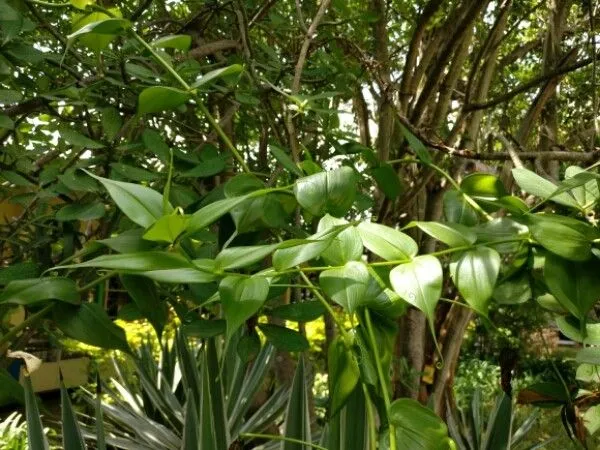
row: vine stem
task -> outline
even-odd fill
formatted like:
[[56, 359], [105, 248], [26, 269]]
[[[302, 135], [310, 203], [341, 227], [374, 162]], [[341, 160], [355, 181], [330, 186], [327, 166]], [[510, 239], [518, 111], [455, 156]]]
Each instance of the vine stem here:
[[390, 440], [390, 450], [397, 450], [396, 440], [395, 427], [389, 419], [391, 404], [386, 378], [384, 375], [382, 365], [374, 332], [369, 309], [365, 307], [365, 320], [370, 342], [374, 357], [379, 380], [381, 387], [385, 406], [388, 417], [388, 421]]
[[168, 73], [172, 75], [179, 84], [186, 90], [191, 92], [197, 101], [197, 105], [200, 110], [206, 117], [210, 124], [222, 140], [227, 148], [229, 149], [242, 168], [245, 173], [250, 173], [251, 171], [238, 150], [237, 150], [228, 136], [203, 103], [198, 97], [197, 93], [192, 90], [192, 88], [155, 50], [139, 35], [135, 31], [131, 30], [130, 32], [134, 39], [140, 43], [143, 47], [149, 51], [156, 60]]

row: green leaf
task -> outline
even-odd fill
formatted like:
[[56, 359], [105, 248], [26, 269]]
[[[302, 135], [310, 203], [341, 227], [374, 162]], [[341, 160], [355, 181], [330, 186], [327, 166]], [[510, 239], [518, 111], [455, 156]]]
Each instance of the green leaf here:
[[[335, 266], [339, 266], [343, 265], [347, 262], [361, 259], [363, 251], [363, 247], [357, 227], [349, 226], [339, 233], [333, 240], [330, 246], [322, 252], [321, 256], [326, 263]], [[318, 232], [325, 232], [337, 226], [349, 225], [346, 220], [333, 217], [329, 215], [325, 215], [320, 219], [317, 229]]]
[[24, 386], [27, 429], [27, 438], [29, 450], [49, 450], [49, 445], [44, 432], [38, 407], [36, 398], [33, 389], [30, 377], [25, 375]]
[[179, 235], [185, 231], [191, 218], [175, 213], [160, 218], [150, 227], [143, 236], [143, 239], [151, 241], [173, 243], [179, 236]]
[[190, 389], [188, 389], [186, 397], [187, 401], [186, 401], [182, 442], [181, 450], [200, 450], [200, 437], [199, 435], [200, 427], [197, 408], [195, 404], [194, 397], [191, 393]]
[[143, 252], [151, 249], [156, 245], [150, 242], [146, 241], [141, 237], [144, 233], [144, 229], [131, 229], [123, 232], [116, 236], [101, 240], [95, 241], [110, 248], [110, 249], [120, 253], [132, 253]]
[[183, 331], [187, 337], [204, 338], [202, 339], [214, 337], [226, 333], [226, 321], [221, 319], [210, 320], [198, 319], [182, 325]]
[[197, 165], [193, 168], [181, 174], [181, 177], [186, 178], [202, 178], [211, 177], [224, 171], [227, 167], [226, 161], [224, 157], [219, 156], [209, 159], [203, 160]]
[[403, 188], [397, 173], [391, 165], [384, 162], [379, 166], [371, 169], [371, 174], [376, 182], [378, 187], [385, 195], [388, 199], [394, 200], [402, 193]]
[[442, 292], [443, 274], [442, 266], [436, 257], [428, 255], [423, 255], [414, 258], [411, 262], [397, 266], [391, 271], [389, 276], [391, 284], [395, 292], [404, 300], [417, 308], [423, 312], [428, 320], [433, 334], [435, 335], [434, 327], [435, 313], [435, 308], [438, 302]]
[[418, 247], [415, 241], [407, 235], [399, 231], [384, 225], [370, 222], [361, 222], [358, 226], [358, 230], [362, 241], [365, 247], [377, 255], [388, 261], [405, 260], [409, 260], [415, 256], [418, 252]]
[[[87, 172], [91, 176], [102, 183], [109, 193], [112, 199], [128, 218], [137, 224], [145, 228], [149, 227], [163, 215], [163, 199], [162, 194], [150, 188], [136, 184], [117, 181], [97, 176]], [[170, 212], [173, 210], [169, 203]]]
[[157, 156], [162, 162], [166, 164], [170, 164], [170, 149], [163, 139], [161, 135], [157, 132], [153, 130], [146, 129], [142, 134], [142, 139], [143, 143], [147, 150], [151, 152]]
[[156, 332], [159, 340], [161, 336], [168, 319], [168, 312], [165, 301], [161, 301], [155, 285], [142, 277], [133, 275], [121, 275], [121, 283], [135, 303], [138, 309], [143, 315], [152, 325]]
[[577, 203], [573, 197], [566, 193], [564, 193], [551, 197], [558, 188], [554, 183], [544, 178], [525, 168], [516, 168], [511, 171], [516, 182], [522, 190], [543, 200], [551, 198], [552, 201], [559, 204], [570, 207], [578, 208]]
[[258, 334], [254, 329], [248, 334], [244, 334], [239, 340], [237, 344], [237, 354], [241, 361], [245, 364], [255, 359], [259, 353], [261, 348], [261, 342], [260, 338]]
[[115, 139], [120, 130], [123, 125], [123, 121], [117, 109], [113, 107], [106, 107], [101, 110], [101, 117], [102, 125], [106, 138], [110, 141]]
[[440, 450], [453, 448], [448, 445], [448, 430], [445, 424], [434, 412], [422, 405], [416, 400], [405, 398], [401, 398], [393, 402], [390, 407], [389, 414], [389, 420], [396, 428], [398, 450]]
[[75, 169], [71, 169], [66, 171], [63, 175], [59, 175], [57, 178], [68, 188], [73, 191], [80, 192], [99, 192], [101, 189], [100, 185], [92, 178], [83, 172]]
[[509, 305], [515, 305], [524, 303], [532, 299], [532, 291], [528, 273], [523, 273], [512, 277], [502, 282], [495, 287], [493, 295], [494, 300], [500, 304]]
[[316, 234], [306, 239], [294, 239], [283, 242], [273, 254], [273, 266], [279, 271], [293, 267], [320, 256], [332, 243], [337, 234], [343, 230], [343, 227], [336, 227]]
[[444, 213], [448, 222], [461, 224], [463, 225], [472, 226], [478, 223], [478, 217], [477, 213], [469, 203], [465, 199], [462, 193], [456, 190], [449, 190], [444, 194], [443, 199]]
[[72, 407], [70, 399], [62, 378], [62, 373], [60, 373], [61, 415], [62, 435], [63, 449], [86, 450], [86, 447], [76, 415]]
[[23, 98], [23, 94], [21, 92], [14, 90], [0, 89], [0, 104], [7, 105], [18, 103]]
[[90, 33], [104, 35], [116, 35], [131, 28], [131, 21], [121, 18], [107, 18], [101, 20], [95, 21], [87, 24], [78, 29], [73, 33], [67, 36], [68, 41], [72, 41], [79, 37]]
[[271, 144], [268, 148], [271, 153], [280, 164], [287, 170], [291, 173], [300, 177], [302, 177], [303, 173], [290, 157], [288, 155], [286, 151], [279, 147], [275, 145]]
[[308, 398], [304, 359], [301, 355], [298, 362], [293, 380], [288, 404], [285, 417], [284, 434], [285, 437], [307, 443], [308, 444], [300, 444], [295, 442], [283, 441], [281, 450], [313, 450], [309, 444], [312, 442], [311, 433], [311, 423], [308, 406]]
[[589, 209], [595, 205], [600, 197], [600, 192], [599, 185], [600, 175], [585, 170], [577, 166], [569, 166], [565, 172], [565, 179], [559, 184], [559, 188], [552, 194], [552, 198], [564, 192], [570, 191], [581, 208]]
[[211, 85], [217, 80], [221, 78], [228, 77], [236, 76], [240, 74], [243, 70], [243, 66], [238, 64], [234, 64], [229, 66], [211, 71], [197, 78], [195, 82], [192, 83], [191, 88], [194, 89], [205, 88]]
[[37, 263], [29, 261], [18, 262], [0, 269], [0, 286], [3, 286], [12, 281], [38, 277], [41, 271], [41, 265]]
[[324, 292], [335, 302], [343, 307], [347, 313], [353, 313], [359, 307], [376, 298], [381, 291], [377, 284], [370, 275], [367, 266], [362, 262], [356, 261], [352, 261], [345, 264], [343, 267], [331, 269], [321, 272], [319, 279], [320, 284]]
[[145, 252], [107, 255], [103, 255], [88, 261], [65, 266], [60, 266], [57, 268], [71, 268], [92, 267], [129, 272], [137, 272], [163, 270], [186, 268], [195, 268], [193, 264], [179, 254], [159, 251], [149, 251]]
[[57, 212], [55, 216], [56, 220], [61, 221], [71, 221], [75, 220], [86, 221], [98, 219], [104, 216], [105, 212], [105, 208], [103, 204], [99, 202], [95, 202], [87, 204], [74, 204], [66, 205]]
[[160, 174], [155, 172], [151, 172], [148, 170], [120, 163], [111, 163], [110, 165], [112, 170], [119, 176], [134, 181], [141, 182], [152, 181], [161, 178]]
[[265, 337], [273, 346], [282, 351], [295, 352], [301, 352], [307, 350], [309, 347], [309, 343], [305, 336], [297, 331], [279, 325], [267, 324], [261, 324], [257, 325]]
[[488, 426], [486, 431], [485, 440], [482, 447], [485, 450], [505, 450], [511, 448], [512, 418], [513, 418], [512, 401], [511, 397], [503, 393], [497, 400], [495, 407], [490, 416]]
[[455, 223], [425, 222], [413, 222], [407, 226], [407, 228], [414, 225], [437, 240], [444, 243], [450, 247], [458, 247], [472, 245], [477, 239], [477, 234], [471, 229], [465, 226]]
[[588, 347], [579, 350], [576, 355], [576, 361], [579, 363], [583, 363], [595, 365], [600, 365], [600, 349], [593, 347]]
[[194, 213], [191, 218], [187, 228], [187, 233], [191, 234], [206, 227], [230, 211], [236, 206], [242, 203], [248, 197], [245, 196], [241, 197], [228, 198], [216, 201], [207, 205]]
[[473, 197], [481, 197], [489, 199], [499, 199], [508, 195], [504, 186], [498, 177], [490, 174], [480, 173], [474, 173], [465, 177], [461, 182], [460, 187], [463, 192]]
[[34, 184], [24, 177], [16, 172], [12, 171], [4, 170], [0, 172], [0, 176], [6, 180], [11, 184], [16, 186], [20, 186], [29, 187], [34, 186]]
[[153, 86], [143, 90], [139, 95], [138, 102], [138, 113], [143, 114], [159, 112], [166, 110], [174, 109], [186, 103], [191, 97], [190, 93], [175, 88], [164, 86]]
[[247, 246], [241, 247], [228, 247], [224, 249], [216, 256], [215, 260], [218, 266], [225, 270], [237, 269], [250, 266], [262, 260], [271, 254], [280, 244], [272, 244], [270, 245]]
[[357, 386], [360, 376], [360, 372], [358, 362], [352, 352], [347, 349], [342, 337], [337, 337], [330, 345], [328, 350], [329, 392], [329, 417], [335, 416], [345, 404], [349, 397]]
[[296, 303], [292, 303], [279, 306], [271, 310], [268, 314], [269, 316], [291, 321], [300, 322], [312, 322], [325, 314], [326, 310], [322, 303], [317, 300], [310, 300]]
[[94, 0], [69, 0], [70, 4], [74, 7], [78, 9], [85, 10], [85, 9], [88, 5], [92, 5], [95, 3]]
[[299, 204], [314, 216], [321, 216], [328, 212], [333, 216], [340, 217], [346, 214], [351, 207], [356, 195], [356, 191], [357, 177], [355, 172], [351, 167], [344, 166], [340, 168], [326, 172], [322, 172], [306, 177], [298, 179], [294, 186], [294, 193]]
[[533, 215], [528, 217], [527, 224], [532, 235], [538, 243], [551, 252], [564, 258], [574, 261], [584, 261], [590, 258], [591, 254], [591, 240], [579, 230], [567, 224], [548, 218], [543, 215]]
[[74, 146], [92, 149], [100, 149], [105, 147], [104, 144], [100, 143], [89, 138], [71, 129], [66, 129], [64, 128], [59, 131], [61, 139], [62, 139], [69, 144]]
[[596, 303], [600, 297], [600, 262], [596, 257], [584, 262], [575, 262], [567, 260], [551, 254], [547, 254], [545, 259], [544, 270], [544, 279], [551, 293], [559, 302], [563, 307], [580, 320], [585, 320], [589, 311]]
[[230, 276], [223, 279], [219, 286], [219, 293], [225, 318], [227, 322], [227, 333], [226, 340], [229, 342], [234, 333], [243, 325], [245, 321], [257, 313], [264, 303], [267, 297], [269, 289], [269, 281], [264, 277], [258, 276], [246, 278], [237, 276]]
[[454, 282], [465, 301], [477, 312], [487, 318], [489, 303], [493, 293], [500, 269], [501, 259], [497, 251], [487, 247], [479, 247], [464, 253], [455, 261], [450, 264], [450, 272]]
[[4, 303], [24, 305], [32, 305], [50, 300], [57, 300], [68, 303], [76, 304], [80, 304], [80, 297], [75, 283], [72, 279], [60, 277], [46, 278], [37, 278], [17, 280], [9, 282], [0, 295], [0, 304]]
[[171, 48], [175, 49], [186, 52], [190, 48], [192, 41], [191, 35], [167, 35], [159, 38], [155, 40], [150, 43], [151, 46], [157, 48]]
[[[564, 317], [560, 316], [556, 318], [556, 323], [561, 333], [565, 335], [568, 338], [576, 342], [584, 343], [587, 345], [600, 345], [600, 323], [588, 324], [590, 323], [583, 324], [574, 317], [570, 316]], [[583, 329], [585, 334], [581, 334]]]
[[13, 120], [8, 116], [6, 115], [0, 114], [0, 128], [5, 129], [11, 130], [14, 129], [15, 124]]
[[402, 125], [400, 125], [400, 129], [402, 133], [406, 139], [410, 148], [414, 151], [417, 157], [422, 161], [427, 164], [431, 164], [432, 160], [430, 155], [427, 149], [423, 143], [410, 131]]
[[124, 330], [112, 322], [102, 307], [95, 303], [86, 303], [77, 307], [59, 304], [57, 304], [53, 310], [53, 317], [56, 324], [61, 331], [69, 337], [87, 344], [103, 348], [121, 350], [129, 354], [130, 350]]

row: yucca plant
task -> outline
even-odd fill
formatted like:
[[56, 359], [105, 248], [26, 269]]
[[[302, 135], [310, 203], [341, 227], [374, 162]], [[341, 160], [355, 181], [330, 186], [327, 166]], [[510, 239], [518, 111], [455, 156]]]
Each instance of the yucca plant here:
[[[515, 417], [511, 398], [504, 393], [498, 396], [490, 414], [485, 417], [484, 404], [480, 390], [477, 388], [467, 408], [458, 410], [449, 407], [448, 427], [450, 435], [454, 440], [459, 450], [503, 450], [514, 449], [522, 443], [535, 424], [539, 416], [539, 410], [534, 410], [513, 432]], [[543, 448], [543, 445], [537, 444], [530, 449]]]

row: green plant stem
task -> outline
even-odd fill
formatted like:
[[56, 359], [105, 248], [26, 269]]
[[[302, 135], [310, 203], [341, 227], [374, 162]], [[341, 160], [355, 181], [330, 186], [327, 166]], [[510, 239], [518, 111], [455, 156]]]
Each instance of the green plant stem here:
[[369, 437], [369, 450], [377, 450], [377, 444], [376, 425], [374, 413], [367, 387], [365, 383], [362, 383], [362, 387], [365, 398], [365, 402], [367, 415], [367, 425]]
[[[192, 92], [197, 101], [197, 105], [200, 110], [206, 117], [210, 124], [222, 140], [227, 148], [229, 149], [242, 168], [245, 173], [250, 173], [251, 171], [241, 155], [225, 132], [206, 107], [195, 92]], [[143, 47], [147, 49], [156, 60], [168, 73], [172, 75], [181, 86], [188, 91], [191, 91], [191, 87], [155, 50], [141, 37], [135, 31], [131, 30], [131, 34]]]
[[10, 329], [9, 331], [0, 338], [0, 347], [3, 347], [7, 343], [14, 339], [18, 334], [19, 332], [32, 325], [51, 311], [54, 306], [54, 302], [47, 305], [43, 308], [29, 317], [19, 324]]
[[391, 403], [388, 388], [387, 378], [384, 376], [381, 360], [379, 354], [377, 343], [373, 329], [369, 308], [365, 308], [365, 319], [371, 347], [375, 361], [376, 367], [384, 401], [386, 412], [388, 415], [388, 422], [390, 437], [390, 450], [396, 450], [397, 448], [396, 442], [395, 427], [389, 419], [389, 414]]
[[318, 450], [329, 450], [319, 445], [297, 439], [277, 435], [273, 435], [254, 433], [241, 433], [239, 437], [246, 438], [261, 438], [275, 440], [283, 441], [303, 445], [309, 446]]

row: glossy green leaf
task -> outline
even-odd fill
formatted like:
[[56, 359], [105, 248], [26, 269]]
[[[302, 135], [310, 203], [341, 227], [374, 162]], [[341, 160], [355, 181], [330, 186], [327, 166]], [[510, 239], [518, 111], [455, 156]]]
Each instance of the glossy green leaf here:
[[590, 258], [591, 254], [591, 240], [578, 229], [563, 223], [545, 218], [543, 215], [530, 216], [527, 224], [534, 239], [551, 252], [566, 259], [574, 261], [584, 261]]
[[385, 195], [388, 199], [395, 200], [400, 195], [403, 189], [398, 174], [390, 164], [385, 163], [381, 163], [381, 165], [371, 169], [371, 174], [376, 182], [378, 187]]
[[163, 163], [170, 164], [170, 149], [160, 134], [154, 130], [146, 129], [142, 134], [142, 139], [143, 143], [147, 150], [151, 152], [157, 156]]
[[335, 302], [343, 307], [346, 312], [353, 313], [359, 307], [364, 305], [369, 301], [373, 299], [380, 293], [381, 289], [375, 282], [370, 275], [367, 267], [363, 262], [356, 261], [352, 261], [345, 264], [343, 267], [326, 270], [321, 273], [319, 279], [320, 284], [324, 292]]
[[103, 348], [120, 350], [129, 353], [130, 349], [126, 339], [124, 330], [112, 322], [102, 307], [95, 303], [86, 303], [79, 306], [73, 306], [58, 304], [53, 308], [53, 317], [56, 324], [61, 331], [69, 337], [87, 344]]
[[200, 438], [199, 434], [200, 428], [198, 421], [198, 411], [194, 401], [194, 397], [188, 389], [188, 393], [186, 396], [187, 401], [186, 401], [182, 442], [181, 450], [200, 450]]
[[[330, 246], [323, 251], [321, 256], [326, 263], [335, 266], [340, 266], [350, 261], [361, 259], [363, 251], [363, 245], [357, 228], [353, 226], [349, 226], [335, 236]], [[320, 219], [317, 229], [318, 232], [324, 232], [337, 226], [347, 225], [349, 223], [344, 219], [335, 218], [329, 215], [325, 215]]]
[[596, 303], [600, 297], [600, 262], [596, 257], [584, 262], [577, 262], [566, 260], [555, 255], [547, 254], [545, 259], [544, 270], [544, 279], [550, 291], [562, 306], [580, 320], [584, 320], [591, 309]]
[[352, 352], [347, 349], [342, 337], [337, 337], [329, 346], [328, 352], [329, 394], [329, 416], [331, 417], [337, 414], [344, 405], [358, 384], [360, 376], [360, 372], [358, 362]]
[[497, 303], [507, 305], [515, 305], [524, 303], [532, 299], [532, 292], [529, 274], [523, 273], [524, 274], [519, 274], [501, 282], [494, 288], [493, 297]]
[[422, 311], [426, 317], [434, 334], [435, 308], [438, 302], [442, 292], [443, 274], [442, 266], [436, 257], [428, 255], [423, 255], [414, 258], [411, 262], [400, 265], [391, 270], [389, 277], [391, 284], [395, 292], [404, 300]]
[[320, 444], [329, 450], [363, 450], [367, 448], [368, 422], [366, 401], [371, 401], [366, 399], [361, 385], [359, 383], [349, 396], [345, 405], [338, 414], [330, 418], [328, 425], [326, 439], [322, 439]]
[[71, 450], [86, 450], [86, 446], [79, 425], [75, 412], [72, 407], [67, 390], [62, 379], [62, 372], [61, 375], [60, 385], [61, 405], [61, 416], [62, 438], [63, 448]]
[[511, 171], [517, 183], [522, 190], [528, 193], [544, 200], [552, 197], [551, 201], [562, 205], [576, 208], [578, 207], [577, 203], [573, 197], [566, 193], [559, 194], [551, 197], [558, 188], [555, 184], [548, 180], [525, 168], [516, 168]]
[[499, 272], [501, 261], [500, 255], [493, 249], [481, 246], [465, 252], [456, 260], [450, 264], [450, 272], [453, 280], [464, 300], [477, 312], [487, 317], [489, 302], [492, 296]]
[[138, 103], [138, 113], [141, 114], [154, 113], [174, 109], [186, 103], [191, 97], [190, 93], [178, 89], [166, 86], [153, 86], [145, 89], [139, 94]]
[[168, 312], [165, 301], [161, 301], [156, 287], [153, 283], [142, 277], [133, 275], [121, 275], [121, 283], [135, 303], [140, 311], [148, 320], [154, 328], [159, 338], [161, 337], [164, 328], [167, 322], [168, 316]]
[[588, 347], [579, 350], [576, 355], [576, 361], [579, 363], [583, 363], [595, 365], [600, 365], [600, 349], [593, 347]]
[[465, 199], [461, 192], [454, 190], [449, 190], [444, 193], [443, 200], [443, 207], [445, 216], [448, 222], [461, 224], [463, 225], [472, 226], [478, 223], [478, 214], [473, 208]]
[[121, 18], [106, 18], [106, 19], [95, 21], [87, 24], [68, 36], [67, 39], [71, 41], [83, 35], [91, 33], [95, 34], [114, 35], [119, 34], [131, 28], [131, 21]]
[[343, 229], [343, 227], [335, 227], [316, 234], [306, 239], [294, 239], [283, 242], [273, 254], [273, 266], [278, 270], [282, 270], [293, 267], [320, 256], [332, 243], [335, 238]]
[[365, 247], [377, 255], [389, 261], [409, 260], [418, 254], [418, 247], [415, 241], [407, 235], [397, 230], [381, 224], [363, 221], [357, 227], [362, 241]]
[[151, 42], [150, 45], [156, 48], [171, 48], [175, 49], [186, 52], [190, 48], [192, 41], [192, 37], [189, 35], [167, 35], [159, 38]]
[[273, 244], [269, 245], [264, 245], [237, 247], [228, 247], [224, 249], [216, 256], [215, 260], [218, 266], [226, 270], [235, 269], [250, 266], [264, 259], [276, 250], [279, 244]]
[[33, 389], [30, 377], [25, 375], [24, 386], [27, 429], [27, 438], [29, 450], [49, 450], [49, 445], [44, 432], [38, 407], [36, 398]]
[[497, 199], [508, 195], [504, 186], [497, 176], [483, 173], [474, 173], [465, 177], [461, 182], [460, 187], [463, 192], [473, 197], [479, 197]]
[[451, 247], [458, 247], [472, 245], [477, 239], [477, 235], [473, 230], [463, 225], [456, 223], [424, 222], [414, 222], [408, 225], [414, 225], [437, 240]]
[[106, 107], [101, 110], [101, 116], [102, 126], [105, 135], [108, 140], [111, 141], [116, 138], [123, 125], [123, 120], [117, 109], [113, 107]]
[[57, 300], [68, 303], [75, 304], [80, 304], [80, 294], [78, 293], [76, 284], [72, 279], [59, 277], [36, 278], [10, 281], [0, 295], [0, 303], [6, 303], [24, 305], [32, 305], [50, 300]]
[[21, 280], [38, 277], [41, 272], [41, 265], [31, 261], [27, 261], [23, 262], [18, 262], [3, 268], [0, 268], [0, 286], [4, 286], [12, 281]]
[[[588, 345], [600, 345], [600, 323], [592, 323], [594, 324], [587, 323], [582, 325], [579, 320], [572, 316], [556, 317], [556, 323], [561, 333], [570, 339], [576, 342], [584, 343]], [[584, 334], [582, 334], [582, 330], [584, 330]]]
[[164, 216], [158, 219], [146, 232], [143, 236], [143, 239], [151, 241], [173, 243], [185, 230], [190, 220], [189, 217], [177, 214], [169, 214], [171, 215]]
[[513, 415], [512, 406], [512, 398], [504, 393], [498, 399], [490, 417], [485, 437], [482, 448], [485, 450], [503, 450], [511, 448], [512, 420]]
[[182, 328], [186, 336], [198, 338], [208, 338], [217, 336], [226, 333], [226, 321], [222, 319], [207, 320], [201, 319], [197, 319], [182, 325]]
[[257, 332], [254, 330], [248, 334], [244, 334], [238, 341], [237, 346], [237, 352], [238, 356], [243, 363], [247, 363], [255, 359], [259, 353], [261, 348], [261, 341], [259, 336]]
[[317, 300], [310, 300], [296, 303], [292, 303], [279, 306], [269, 311], [268, 315], [274, 317], [286, 320], [298, 322], [312, 322], [325, 314], [326, 310], [322, 303]]
[[270, 324], [261, 324], [257, 325], [261, 331], [269, 342], [276, 348], [283, 351], [294, 352], [299, 352], [308, 350], [309, 346], [309, 343], [305, 336], [297, 331], [282, 326]]
[[294, 174], [302, 178], [303, 173], [294, 162], [284, 149], [272, 144], [269, 146], [269, 150], [273, 156], [285, 169]]
[[[7, 105], [17, 103], [23, 99], [23, 94], [16, 90], [4, 89], [0, 89], [0, 104]], [[2, 5], [6, 7], [6, 4]]]
[[89, 138], [71, 129], [67, 128], [60, 129], [60, 137], [69, 144], [74, 146], [86, 148], [91, 149], [100, 149], [104, 147], [104, 144], [100, 143]]
[[448, 442], [448, 430], [445, 424], [434, 412], [422, 405], [416, 400], [405, 398], [401, 398], [393, 402], [390, 407], [389, 414], [389, 420], [396, 428], [398, 450], [437, 450], [450, 449]]
[[192, 83], [191, 88], [194, 89], [205, 88], [209, 86], [219, 79], [229, 77], [238, 76], [243, 70], [243, 66], [239, 64], [234, 64], [229, 66], [211, 71], [199, 77]]
[[0, 129], [6, 129], [10, 130], [14, 129], [15, 124], [13, 120], [8, 116], [3, 114], [0, 114]]
[[[150, 226], [163, 215], [163, 199], [162, 194], [150, 188], [136, 184], [117, 181], [97, 176], [88, 172], [89, 175], [102, 183], [109, 193], [112, 199], [128, 218], [137, 224], [145, 228]], [[169, 212], [173, 210], [169, 204], [170, 209]]]
[[403, 125], [399, 125], [401, 131], [407, 141], [409, 146], [415, 153], [418, 158], [425, 163], [428, 164], [432, 163], [432, 160], [428, 150], [422, 142], [410, 131], [405, 127]]
[[122, 177], [126, 179], [138, 182], [146, 182], [156, 180], [161, 178], [161, 174], [156, 172], [152, 172], [148, 170], [142, 168], [129, 165], [121, 163], [111, 163], [112, 174], [114, 177], [115, 173], [119, 178]]
[[129, 254], [116, 254], [100, 256], [91, 260], [80, 263], [62, 267], [69, 268], [92, 267], [115, 270], [126, 272], [134, 272], [164, 270], [186, 268], [194, 268], [195, 266], [179, 254], [159, 251], [149, 251]]
[[357, 177], [355, 171], [349, 167], [344, 166], [340, 168], [326, 172], [322, 172], [302, 178], [297, 180], [294, 187], [294, 193], [299, 204], [314, 216], [321, 216], [328, 212], [331, 216], [340, 217], [347, 213], [351, 206], [356, 195], [356, 189]]
[[82, 204], [70, 204], [63, 207], [58, 211], [55, 216], [58, 221], [70, 221], [77, 220], [86, 221], [98, 219], [104, 216], [105, 212], [105, 208], [103, 204], [99, 202], [92, 202], [94, 203]]
[[225, 318], [227, 322], [227, 341], [229, 342], [234, 333], [242, 326], [244, 322], [258, 312], [264, 303], [267, 297], [269, 289], [269, 281], [264, 277], [257, 276], [248, 278], [234, 276], [230, 276], [223, 279], [219, 286], [219, 293], [221, 300]]
[[211, 177], [222, 172], [227, 168], [227, 164], [225, 158], [219, 156], [219, 157], [212, 158], [200, 161], [195, 167], [181, 174], [181, 177], [188, 178], [202, 178]]
[[[311, 423], [309, 412], [308, 398], [304, 358], [300, 356], [296, 369], [291, 389], [289, 402], [286, 411], [284, 429], [284, 436], [289, 438], [310, 444], [312, 442], [311, 433]], [[310, 445], [297, 443], [288, 441], [284, 441], [281, 446], [281, 450], [312, 450]]]
[[230, 211], [236, 206], [242, 203], [248, 197], [240, 197], [228, 198], [216, 201], [207, 205], [194, 213], [191, 218], [187, 228], [187, 233], [191, 234], [206, 227]]
[[110, 248], [110, 249], [120, 253], [132, 253], [143, 252], [151, 249], [156, 246], [154, 243], [147, 241], [142, 238], [144, 231], [143, 229], [131, 229], [123, 232], [115, 236], [106, 239], [95, 241]]

